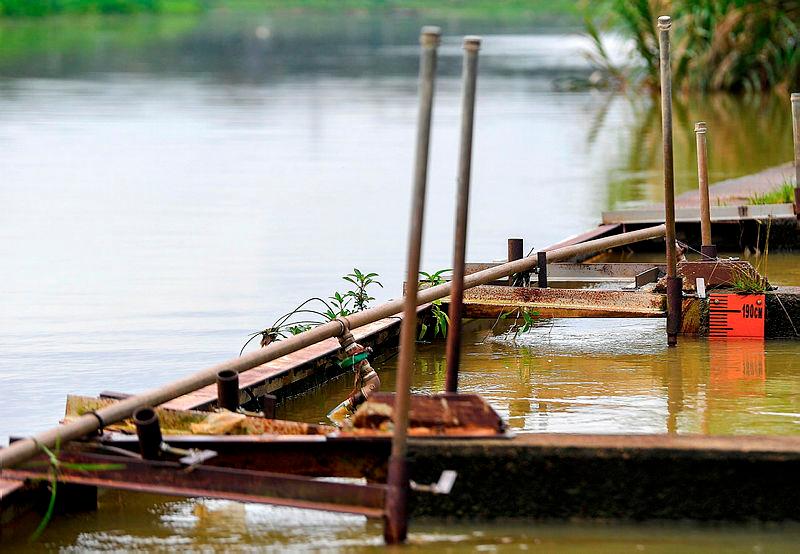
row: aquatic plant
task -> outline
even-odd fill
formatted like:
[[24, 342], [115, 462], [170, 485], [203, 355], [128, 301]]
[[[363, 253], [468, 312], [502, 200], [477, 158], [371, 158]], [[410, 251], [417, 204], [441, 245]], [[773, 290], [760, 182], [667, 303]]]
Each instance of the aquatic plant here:
[[370, 286], [384, 286], [376, 279], [378, 273], [364, 273], [354, 267], [353, 272], [341, 277], [355, 287], [348, 290], [343, 293], [336, 291], [326, 300], [319, 297], [312, 297], [304, 301], [292, 310], [280, 316], [267, 328], [250, 334], [240, 351], [240, 357], [249, 343], [260, 336], [260, 347], [264, 346], [292, 335], [296, 335], [311, 329], [323, 323], [361, 311], [369, 307], [369, 303], [375, 299], [367, 292]]
[[748, 200], [750, 204], [757, 204], [755, 205], [767, 204], [794, 203], [794, 184], [790, 182], [785, 182], [780, 187], [764, 193], [751, 195]]
[[[431, 304], [431, 314], [434, 319], [434, 328], [433, 339], [440, 335], [444, 338], [446, 338], [450, 321], [447, 313], [441, 308], [442, 304], [442, 299], [436, 299]], [[422, 278], [419, 282], [419, 287], [426, 288], [446, 283], [445, 274], [451, 272], [453, 269], [442, 269], [430, 274], [421, 270], [419, 274]], [[420, 331], [418, 336], [418, 340], [422, 340], [427, 333], [429, 327], [424, 321], [420, 323]]]
[[367, 288], [371, 285], [376, 285], [383, 288], [383, 285], [374, 278], [379, 276], [376, 272], [364, 274], [355, 267], [353, 272], [343, 277], [344, 280], [354, 285], [356, 289], [347, 291], [346, 295], [352, 298], [354, 302], [354, 311], [361, 311], [365, 309], [371, 301], [376, 299], [367, 293]]
[[27, 463], [28, 467], [34, 467], [44, 465], [50, 465], [50, 475], [48, 480], [50, 489], [50, 495], [47, 507], [45, 513], [37, 527], [29, 538], [29, 542], [35, 542], [39, 539], [49, 523], [55, 511], [57, 491], [58, 474], [61, 469], [69, 469], [87, 472], [125, 469], [124, 464], [114, 463], [70, 463], [59, 460], [58, 455], [60, 448], [60, 439], [56, 437], [56, 442], [54, 452], [39, 442], [38, 447], [43, 451], [48, 458], [47, 461]]
[[[587, 33], [594, 43], [594, 51], [589, 55], [595, 64], [622, 87], [635, 83], [656, 92], [659, 82], [659, 50], [656, 20], [659, 15], [671, 15], [673, 20], [671, 61], [675, 89], [711, 91], [752, 92], [776, 89], [786, 92], [800, 84], [800, 50], [797, 43], [800, 0], [603, 0], [584, 4]], [[636, 63], [623, 69], [612, 62], [600, 39], [601, 29], [615, 31], [632, 40]], [[596, 24], [599, 14], [603, 20]]]
[[766, 278], [755, 272], [746, 271], [738, 268], [733, 272], [731, 285], [734, 290], [743, 293], [760, 293], [770, 289]]

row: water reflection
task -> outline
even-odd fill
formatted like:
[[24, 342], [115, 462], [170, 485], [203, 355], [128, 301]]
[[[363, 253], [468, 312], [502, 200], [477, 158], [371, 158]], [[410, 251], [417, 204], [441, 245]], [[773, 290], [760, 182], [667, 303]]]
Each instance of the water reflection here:
[[[790, 341], [716, 341], [682, 338], [679, 348], [667, 349], [662, 320], [616, 320], [593, 319], [544, 322], [530, 332], [514, 339], [512, 334], [493, 334], [486, 324], [468, 326], [463, 339], [467, 346], [461, 366], [460, 391], [481, 393], [498, 411], [513, 430], [534, 432], [753, 434], [792, 434], [800, 432], [800, 394], [795, 393], [794, 376], [800, 368], [797, 343]], [[417, 392], [443, 391], [445, 364], [443, 344], [420, 347], [413, 382]], [[282, 409], [285, 416], [318, 422], [328, 399], [345, 395], [348, 383], [338, 379], [319, 394], [287, 402]], [[378, 367], [387, 390], [394, 386], [394, 359]]]

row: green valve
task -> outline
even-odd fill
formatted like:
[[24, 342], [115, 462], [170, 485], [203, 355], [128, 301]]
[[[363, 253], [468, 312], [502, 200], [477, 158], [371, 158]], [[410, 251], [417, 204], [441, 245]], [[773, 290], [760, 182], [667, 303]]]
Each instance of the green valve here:
[[351, 367], [368, 358], [369, 352], [364, 351], [358, 354], [349, 357], [338, 363], [338, 365], [344, 369]]

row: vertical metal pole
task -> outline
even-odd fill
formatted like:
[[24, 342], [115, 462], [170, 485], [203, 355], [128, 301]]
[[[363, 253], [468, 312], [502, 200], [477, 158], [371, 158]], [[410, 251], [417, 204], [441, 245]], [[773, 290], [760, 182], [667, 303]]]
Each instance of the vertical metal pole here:
[[[507, 262], [515, 261], [524, 257], [524, 246], [523, 239], [517, 238], [509, 238], [507, 241]], [[515, 285], [520, 278], [519, 274], [511, 274], [508, 278], [508, 285], [513, 286]]]
[[677, 274], [674, 191], [673, 141], [672, 132], [672, 103], [669, 30], [671, 26], [671, 17], [662, 15], [658, 20], [660, 55], [661, 98], [664, 174], [666, 237], [667, 287], [667, 330], [668, 346], [675, 346], [677, 342], [677, 335], [679, 330], [681, 318], [681, 309], [682, 281]]
[[706, 123], [701, 121], [696, 123], [695, 128], [697, 156], [700, 207], [701, 229], [701, 253], [704, 259], [717, 259], [717, 250], [712, 241], [708, 176], [707, 155], [707, 127]]
[[800, 93], [792, 93], [791, 96], [792, 114], [793, 128], [794, 153], [795, 175], [794, 202], [796, 215], [800, 218]]
[[404, 542], [407, 534], [407, 515], [408, 473], [406, 460], [408, 416], [410, 397], [410, 384], [415, 354], [417, 289], [415, 285], [419, 279], [419, 270], [428, 164], [431, 121], [437, 48], [440, 40], [440, 29], [436, 27], [423, 27], [420, 38], [421, 50], [419, 85], [420, 98], [416, 144], [414, 183], [408, 244], [406, 281], [408, 285], [404, 302], [394, 408], [394, 430], [388, 468], [384, 538], [389, 545]]
[[449, 328], [446, 347], [446, 393], [457, 393], [460, 358], [462, 308], [463, 299], [468, 216], [475, 103], [478, 56], [481, 41], [480, 37], [466, 36], [463, 41], [464, 57], [463, 56], [462, 116], [458, 176], [457, 203], [454, 236], [453, 271], [449, 311]]
[[548, 288], [547, 263], [547, 255], [546, 251], [538, 251], [537, 254], [537, 283], [539, 288]]

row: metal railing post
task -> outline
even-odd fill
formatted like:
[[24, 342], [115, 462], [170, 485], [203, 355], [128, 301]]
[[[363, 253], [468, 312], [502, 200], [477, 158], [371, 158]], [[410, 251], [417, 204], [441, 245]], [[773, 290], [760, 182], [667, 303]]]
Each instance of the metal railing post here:
[[795, 213], [800, 219], [800, 93], [792, 93], [791, 98], [793, 129], [794, 156], [795, 174], [794, 203], [795, 209]]
[[670, 58], [670, 40], [669, 33], [671, 26], [671, 17], [662, 15], [658, 19], [660, 62], [662, 126], [663, 145], [666, 237], [667, 287], [667, 337], [669, 346], [675, 346], [680, 326], [682, 305], [682, 279], [677, 276], [677, 259], [676, 244], [674, 178], [672, 120], [672, 92]]
[[707, 127], [706, 123], [701, 121], [696, 123], [695, 127], [697, 156], [699, 194], [701, 229], [701, 253], [704, 259], [717, 259], [717, 250], [712, 240], [708, 175], [707, 154]]
[[385, 514], [384, 537], [387, 544], [404, 543], [407, 533], [407, 505], [409, 480], [406, 456], [407, 450], [407, 435], [410, 398], [410, 385], [414, 362], [415, 350], [418, 283], [427, 178], [431, 122], [435, 74], [440, 31], [439, 27], [423, 27], [420, 38], [421, 52], [419, 81], [420, 99], [418, 115], [414, 179], [407, 257], [406, 294], [403, 305], [403, 319], [401, 325], [400, 344], [396, 383], [396, 395], [394, 405], [394, 430], [388, 468]]
[[[524, 244], [523, 239], [517, 238], [509, 238], [507, 241], [507, 261], [511, 262], [523, 258], [524, 254]], [[518, 281], [522, 278], [518, 274], [513, 274], [508, 277], [508, 285], [510, 286], [519, 285]]]
[[462, 116], [459, 161], [456, 218], [454, 236], [454, 247], [452, 285], [450, 298], [448, 331], [446, 349], [446, 392], [457, 393], [460, 358], [462, 307], [463, 302], [468, 215], [469, 204], [474, 117], [478, 58], [481, 41], [480, 37], [468, 36], [463, 39], [463, 69]]

